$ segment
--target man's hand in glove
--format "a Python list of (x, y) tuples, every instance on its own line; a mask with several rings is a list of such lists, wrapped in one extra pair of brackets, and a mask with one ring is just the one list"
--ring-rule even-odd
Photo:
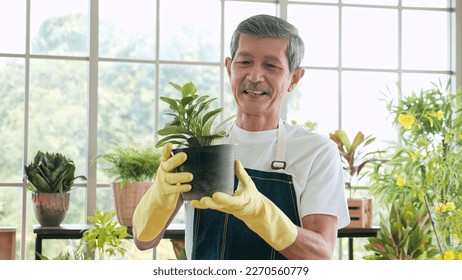
[(297, 227), (274, 203), (258, 191), (254, 183), (243, 167), (240, 161), (237, 160), (235, 166), (237, 176), (239, 180), (239, 186), (236, 192), (232, 196), (221, 192), (214, 193), (211, 197), (204, 197), (199, 200), (195, 200), (191, 201), (192, 206), (201, 209), (212, 209), (231, 214), (242, 221), (269, 244), (278, 251), (285, 249), (295, 241), (298, 233)]
[(193, 177), (192, 173), (186, 172), (180, 172), (176, 173), (172, 171), (186, 161), (187, 157), (185, 153), (181, 153), (171, 156), (172, 148), (172, 144), (168, 143), (162, 147), (161, 163), (158, 169), (154, 183), (143, 197), (135, 210), (133, 220), (133, 224), (137, 239), (144, 242), (150, 241), (157, 237), (167, 225), (172, 215), (177, 208), (180, 193), (189, 191), (191, 188), (191, 184), (184, 184), (192, 181)]

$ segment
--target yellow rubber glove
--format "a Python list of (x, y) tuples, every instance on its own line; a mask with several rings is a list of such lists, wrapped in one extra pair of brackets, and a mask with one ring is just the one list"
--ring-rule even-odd
[(133, 218), (133, 226), (138, 240), (145, 242), (151, 241), (160, 234), (167, 224), (176, 208), (180, 194), (191, 190), (191, 185), (183, 183), (191, 182), (193, 178), (193, 174), (188, 172), (182, 172), (174, 173), (172, 171), (186, 161), (187, 157), (186, 153), (179, 153), (171, 157), (172, 143), (168, 143), (162, 147), (162, 153), (161, 162), (157, 172), (155, 181), (140, 201), (135, 210)]
[(254, 183), (243, 167), (240, 161), (237, 160), (235, 166), (237, 176), (239, 180), (239, 186), (233, 196), (219, 192), (214, 193), (211, 197), (204, 197), (199, 200), (195, 200), (191, 201), (192, 206), (201, 209), (212, 209), (231, 214), (242, 221), (253, 231), (257, 234), (275, 249), (279, 251), (285, 249), (294, 242), (297, 236), (298, 232), (297, 226), (270, 200), (258, 191)]

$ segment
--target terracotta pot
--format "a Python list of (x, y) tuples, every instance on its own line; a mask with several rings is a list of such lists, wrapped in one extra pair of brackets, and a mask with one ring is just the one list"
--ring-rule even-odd
[(12, 227), (0, 227), (0, 260), (14, 260), (15, 258), (16, 240), (16, 228)]
[(69, 200), (70, 194), (67, 192), (62, 194), (58, 193), (32, 193), (32, 199), (34, 206), (34, 210), (35, 216), (41, 226), (59, 226), (64, 219), (69, 207)]
[(133, 227), (132, 222), (133, 214), (137, 205), (146, 192), (152, 184), (151, 182), (128, 182), (121, 188), (119, 183), (115, 183), (111, 184), (113, 190), (115, 207), (119, 224), (129, 227)]

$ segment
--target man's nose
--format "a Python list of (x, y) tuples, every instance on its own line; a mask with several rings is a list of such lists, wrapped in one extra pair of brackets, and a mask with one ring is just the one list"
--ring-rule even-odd
[(264, 79), (264, 70), (261, 66), (255, 65), (249, 70), (249, 72), (247, 75), (247, 79), (253, 83), (257, 83), (263, 81)]

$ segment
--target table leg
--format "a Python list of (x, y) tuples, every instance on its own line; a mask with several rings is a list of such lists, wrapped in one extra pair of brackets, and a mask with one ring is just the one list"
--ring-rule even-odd
[(41, 256), (42, 252), (42, 238), (38, 233), (36, 237), (35, 248), (35, 260), (40, 260), (39, 253)]
[(354, 259), (353, 244), (353, 238), (348, 238), (348, 246), (349, 256), (349, 260), (353, 260)]

